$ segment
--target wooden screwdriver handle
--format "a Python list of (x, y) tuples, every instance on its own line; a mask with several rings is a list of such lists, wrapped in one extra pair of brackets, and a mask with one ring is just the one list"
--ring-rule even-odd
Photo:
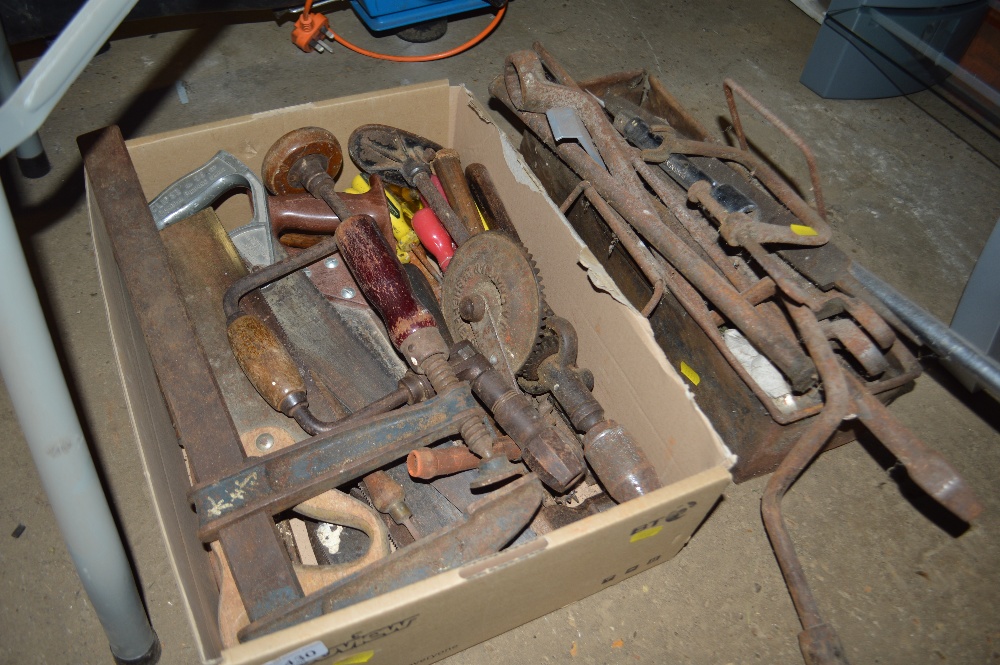
[(463, 171), (459, 154), (456, 150), (446, 148), (436, 152), (432, 165), (445, 191), (448, 200), (471, 236), (484, 231), (479, 213)]

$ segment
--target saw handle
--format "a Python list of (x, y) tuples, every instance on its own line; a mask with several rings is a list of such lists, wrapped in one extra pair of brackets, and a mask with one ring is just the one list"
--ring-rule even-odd
[(401, 349), (404, 341), (412, 334), (423, 328), (436, 328), (435, 320), (429, 311), (419, 303), (401, 265), (386, 243), (373, 219), (366, 215), (357, 215), (341, 223), (337, 228), (335, 234), (341, 253), (364, 296), (372, 307), (379, 313), (387, 328), (394, 346)]

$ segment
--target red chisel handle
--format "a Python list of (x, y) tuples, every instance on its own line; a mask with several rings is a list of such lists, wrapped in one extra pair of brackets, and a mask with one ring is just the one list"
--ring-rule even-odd
[(340, 251), (363, 294), (372, 307), (378, 311), (388, 330), (393, 344), (401, 350), (404, 341), (412, 334), (423, 328), (436, 328), (435, 320), (428, 310), (419, 303), (399, 262), (386, 243), (373, 219), (366, 215), (356, 215), (341, 223), (335, 233)]

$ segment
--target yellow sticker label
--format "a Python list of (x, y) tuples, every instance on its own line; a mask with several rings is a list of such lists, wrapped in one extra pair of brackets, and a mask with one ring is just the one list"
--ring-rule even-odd
[(803, 236), (812, 236), (819, 235), (817, 231), (811, 227), (806, 225), (792, 224), (791, 223), (790, 227), (793, 232), (798, 235)]
[(630, 543), (633, 543), (656, 535), (663, 529), (662, 525), (645, 529), (634, 533), (630, 538)]
[(371, 660), (375, 653), (373, 650), (371, 651), (367, 651), (354, 654), (342, 660), (335, 661), (332, 665), (355, 665), (367, 663)]
[(700, 377), (698, 373), (685, 362), (681, 360), (680, 367), (680, 372), (695, 386), (699, 385), (700, 381)]

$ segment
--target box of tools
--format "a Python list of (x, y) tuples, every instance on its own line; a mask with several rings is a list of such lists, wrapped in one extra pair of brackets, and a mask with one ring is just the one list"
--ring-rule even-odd
[[(125, 142), (114, 127), (81, 138), (97, 261), (122, 382), (166, 551), (175, 572), (203, 663), (431, 663), (669, 560), (681, 549), (727, 487), (733, 459), (656, 343), (647, 319), (605, 291), (611, 282), (485, 110), (465, 88), (437, 82), (277, 110)], [(295, 149), (286, 151), (283, 171), (267, 165), (277, 140), (299, 128), (323, 128), (344, 144), (342, 169), (329, 149), (320, 169), (336, 176), (337, 191), (369, 187), (404, 205), (407, 191), (393, 187), (393, 174), (360, 181), (355, 130), (369, 122), (394, 127), (456, 151), (463, 164), (482, 164), (514, 229), (497, 241), (498, 227), (458, 243), (447, 271), (408, 264), (411, 249), (427, 260), (431, 248), (391, 246), (394, 228), (355, 206), (336, 232), (340, 253), (323, 252), (315, 237), (269, 246), (288, 210), (250, 181), (302, 183)], [(366, 533), (370, 541), (351, 560), (322, 561), (311, 549), (324, 522)], [(288, 347), (301, 387), (280, 391), (267, 406), (268, 387), (252, 382), (253, 367), (280, 374), (268, 344)], [(540, 362), (533, 380), (511, 379), (519, 318), (538, 321), (517, 367), (538, 359), (544, 335), (562, 364)], [(176, 223), (148, 203), (181, 177), (198, 172), (173, 191), (172, 215), (200, 196), (215, 207)], [(393, 310), (399, 300), (377, 301), (392, 276), (405, 275), (417, 294), (413, 316)], [(479, 466), (445, 478), (421, 479), (417, 459), (439, 463), (448, 455)], [(513, 273), (523, 258), (545, 288), (519, 292)], [(253, 279), (297, 256), (315, 260), (285, 277)], [(374, 252), (392, 258), (391, 275), (366, 273), (360, 263)], [(380, 502), (373, 480), (379, 468), (402, 496)], [(551, 376), (563, 376), (593, 390), (574, 402)], [(264, 330), (267, 341), (234, 356), (241, 333)], [(639, 461), (651, 468), (652, 484), (635, 473), (602, 474)], [(558, 480), (565, 469), (546, 454), (581, 465), (569, 483)], [(394, 148), (385, 137), (368, 141), (372, 160)], [(390, 386), (365, 367), (397, 367)], [(443, 356), (433, 317), (460, 320), (442, 327)], [(235, 184), (249, 188), (251, 197), (226, 195)], [(303, 194), (302, 210), (323, 203)], [(251, 286), (233, 296), (234, 283)], [(484, 278), (492, 290), (475, 291)], [(510, 419), (515, 403), (523, 418)]]

